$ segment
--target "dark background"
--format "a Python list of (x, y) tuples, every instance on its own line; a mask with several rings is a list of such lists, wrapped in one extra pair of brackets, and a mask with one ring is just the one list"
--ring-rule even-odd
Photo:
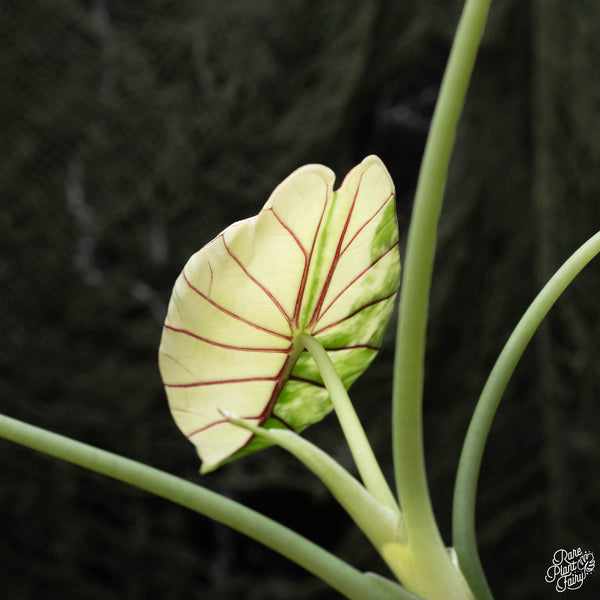
[[(386, 573), (385, 567), (316, 479), (277, 448), (250, 456), (200, 479), (195, 453), (171, 421), (156, 364), (161, 327), (172, 285), (187, 258), (231, 222), (255, 214), (279, 181), (301, 164), (321, 161), (342, 175), (370, 152), (380, 154), (396, 181), (401, 237), (405, 238), (421, 151), (461, 2), (368, 0), (146, 1), (7, 0), (0, 9), (0, 411), (191, 479), (275, 517), (359, 567)], [(530, 300), (562, 261), (600, 227), (600, 3), (590, 0), (495, 0), (459, 132), (441, 224), (431, 307), (425, 409), (427, 455), (434, 503), (447, 541), (453, 480), (460, 446), (474, 404), (498, 352)], [(0, 596), (6, 600), (61, 599), (332, 599), (340, 596), (285, 559), (221, 525), (135, 489), (0, 440)], [(543, 578), (555, 549), (583, 547), (600, 555), (599, 481), (600, 349), (600, 262), (594, 261), (559, 301), (523, 358), (496, 419), (483, 465), (477, 516), (482, 557), (497, 598), (531, 599), (560, 597)], [(380, 459), (390, 475), (390, 405), (392, 333), (384, 350), (351, 393)], [(334, 416), (306, 432), (345, 465), (351, 464)], [(571, 598), (599, 598), (598, 569)]]

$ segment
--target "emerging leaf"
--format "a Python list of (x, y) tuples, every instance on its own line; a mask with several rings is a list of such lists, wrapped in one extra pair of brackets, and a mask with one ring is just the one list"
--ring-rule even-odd
[(241, 456), (268, 444), (248, 431), (226, 421), (218, 409), (233, 412), (254, 425), (287, 428), (297, 432), (322, 419), (333, 408), (316, 366), (297, 338), (302, 332), (314, 336), (326, 349), (347, 389), (367, 367), (378, 351), (399, 285), (400, 266), (393, 182), (380, 159), (372, 155), (349, 172), (338, 191), (333, 191), (335, 174), (323, 165), (309, 165), (299, 168), (279, 184), (257, 216), (233, 224), (191, 257), (174, 285), (159, 351), (159, 363), (172, 414), (180, 429), (196, 447), (203, 462), (202, 472), (211, 471), (233, 456)]

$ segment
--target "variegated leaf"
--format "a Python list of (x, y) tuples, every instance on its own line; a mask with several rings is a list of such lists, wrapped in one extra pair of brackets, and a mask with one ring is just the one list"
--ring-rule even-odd
[(289, 428), (297, 432), (322, 419), (333, 408), (315, 364), (296, 338), (303, 332), (314, 336), (327, 350), (345, 386), (349, 387), (371, 362), (379, 348), (399, 284), (400, 267), (393, 183), (381, 160), (372, 155), (349, 172), (338, 191), (333, 190), (335, 174), (323, 165), (307, 165), (296, 170), (276, 188), (258, 216), (233, 224), (191, 257), (175, 284), (164, 327), (159, 354), (160, 369), (175, 422), (196, 448), (203, 462), (202, 472), (210, 471), (234, 456), (245, 454), (265, 445), (265, 441), (223, 419), (218, 409), (233, 412), (255, 425)]

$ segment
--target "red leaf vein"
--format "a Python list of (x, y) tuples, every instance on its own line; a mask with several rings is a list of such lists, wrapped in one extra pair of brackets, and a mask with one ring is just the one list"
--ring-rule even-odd
[(369, 302), (347, 315), (341, 319), (319, 329), (314, 331), (313, 334), (315, 336), (350, 319), (367, 308), (374, 305), (387, 300), (391, 298), (396, 295), (397, 291), (398, 290), (394, 290), (393, 292), (381, 298), (376, 299)]
[(231, 250), (228, 246), (222, 233), (221, 237), (222, 242), (227, 252), (240, 268), (245, 275), (262, 290), (264, 294), (268, 297), (284, 317), (290, 326), (291, 331), (291, 321), (290, 317), (271, 291), (269, 290), (251, 274), (235, 254)]
[(278, 381), (278, 375), (273, 377), (258, 377), (250, 378), (228, 379), (220, 380), (200, 381), (188, 383), (173, 384), (171, 383), (164, 383), (165, 387), (174, 388), (185, 388), (200, 387), (216, 385), (233, 384), (263, 381)]
[(381, 212), (388, 203), (395, 196), (392, 192), (386, 199), (383, 203), (373, 214), (370, 218), (366, 220), (363, 224), (356, 232), (346, 245), (341, 252), (341, 255), (343, 255), (351, 244), (354, 242), (357, 237), (366, 226)]
[(198, 335), (193, 333), (188, 330), (174, 327), (165, 323), (164, 328), (174, 332), (186, 335), (205, 343), (230, 350), (250, 352), (277, 353), (288, 353), (291, 348), (273, 348), (251, 347), (244, 347), (231, 345), (218, 342)]
[(254, 323), (225, 308), (213, 300), (193, 285), (188, 278), (184, 269), (183, 274), (184, 278), (188, 286), (196, 293), (219, 311), (247, 325), (264, 332), (291, 341), (292, 337), (269, 329), (263, 326)]
[(362, 277), (369, 271), (383, 258), (398, 246), (399, 242), (396, 242), (393, 246), (388, 249), (383, 253), (346, 285), (332, 300), (326, 308), (320, 315), (319, 320), (323, 317), (326, 313), (343, 294), (347, 291)]

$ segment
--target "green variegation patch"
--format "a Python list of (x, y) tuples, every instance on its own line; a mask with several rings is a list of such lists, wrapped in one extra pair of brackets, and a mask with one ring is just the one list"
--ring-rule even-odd
[(333, 190), (335, 174), (323, 165), (306, 165), (290, 175), (275, 190), (258, 215), (230, 226), (189, 260), (175, 284), (163, 332), (159, 355), (160, 368), (174, 419), (183, 432), (196, 447), (203, 462), (202, 471), (207, 472), (235, 456), (249, 453), (269, 442), (225, 420), (219, 410), (233, 412), (255, 426), (278, 426), (298, 432), (323, 418), (333, 408), (316, 366), (297, 338), (302, 333), (310, 334), (325, 347), (347, 389), (367, 367), (378, 351), (399, 285), (400, 266), (393, 183), (381, 160), (371, 155), (347, 175), (338, 191)]

